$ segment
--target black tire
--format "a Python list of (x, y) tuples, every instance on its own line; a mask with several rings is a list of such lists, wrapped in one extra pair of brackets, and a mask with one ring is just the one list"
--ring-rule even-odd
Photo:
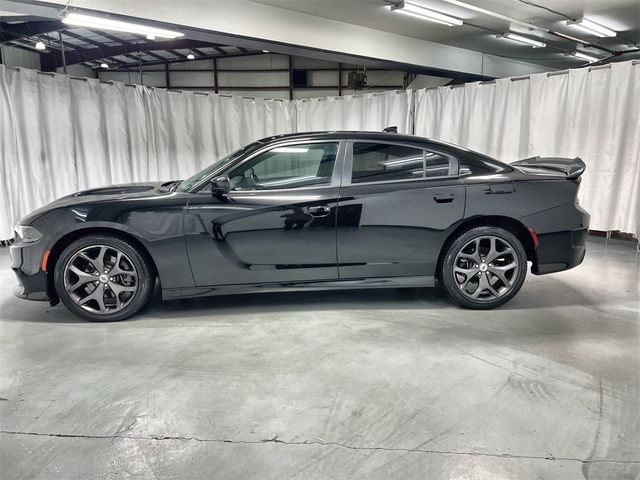
[[(55, 265), (54, 274), (54, 284), (59, 298), (71, 312), (84, 319), (97, 322), (116, 321), (125, 319), (135, 314), (147, 304), (153, 293), (155, 282), (155, 272), (145, 254), (135, 247), (118, 237), (105, 234), (97, 234), (80, 238), (69, 245), (63, 250)], [(121, 252), (126, 265), (130, 266), (137, 276), (135, 280), (135, 291), (130, 294), (124, 293), (126, 304), (116, 311), (110, 312), (108, 308), (102, 313), (89, 311), (87, 305), (83, 307), (78, 304), (79, 300), (72, 297), (76, 292), (68, 292), (65, 283), (65, 273), (72, 259), (76, 259), (78, 253), (93, 248), (99, 249), (106, 246), (109, 252)], [(87, 282), (99, 285), (98, 279), (109, 274), (96, 276), (96, 282)], [(113, 295), (113, 290), (109, 290), (108, 286), (104, 285), (105, 290), (109, 291), (106, 296)], [(105, 297), (103, 293), (102, 298), (102, 305), (105, 305)], [(119, 307), (112, 305), (114, 309)], [(79, 289), (87, 288), (83, 286)]]
[[(517, 237), (510, 232), (499, 227), (487, 226), (481, 226), (462, 232), (448, 247), (444, 255), (439, 274), (439, 279), (444, 290), (452, 300), (464, 307), (474, 309), (491, 309), (504, 304), (514, 297), (523, 285), (527, 271), (527, 256), (522, 244)], [(482, 253), (487, 251), (487, 247), (498, 244), (505, 249), (501, 252), (501, 258), (496, 258), (496, 265), (485, 262), (489, 256), (483, 258)], [(476, 290), (483, 286), (480, 293), (486, 292), (486, 297), (472, 298), (475, 292), (472, 287), (477, 283)], [(506, 274), (498, 268), (506, 268), (513, 264), (516, 265)], [(493, 269), (503, 276), (504, 282), (491, 270)], [(481, 258), (479, 262), (470, 259), (472, 255)], [(470, 271), (469, 275), (458, 273), (462, 270)], [(492, 244), (492, 237), (498, 239)], [(511, 246), (511, 252), (506, 246)]]

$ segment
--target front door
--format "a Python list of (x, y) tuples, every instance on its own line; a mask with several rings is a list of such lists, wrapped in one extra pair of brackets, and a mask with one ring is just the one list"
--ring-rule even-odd
[(340, 195), (337, 230), (339, 273), (341, 279), (408, 276), (434, 276), (440, 250), (451, 227), (463, 217), (465, 204), (465, 186), (458, 177), (457, 159), (449, 154), (421, 147), (389, 142), (348, 142), (346, 168)]
[(185, 235), (192, 271), (197, 286), (299, 282), (318, 280), (332, 280), (338, 278), (335, 229), (339, 180), (336, 165), (342, 162), (344, 144), (337, 141), (280, 144), (258, 151), (228, 172), (232, 191), (225, 195), (213, 195), (207, 186), (193, 195), (188, 205), (185, 220)]

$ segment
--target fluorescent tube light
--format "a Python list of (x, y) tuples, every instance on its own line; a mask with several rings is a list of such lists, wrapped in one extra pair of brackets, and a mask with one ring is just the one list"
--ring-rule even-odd
[(498, 38), (505, 38), (532, 46), (534, 48), (539, 48), (546, 47), (546, 43), (528, 38), (514, 33), (509, 32), (503, 35), (498, 35)]
[(196, 59), (195, 58), (195, 57), (193, 53), (189, 52), (187, 55), (187, 59), (190, 60)]
[[(459, 0), (441, 0), (444, 2), (474, 11), (486, 15), (501, 19), (506, 21), (513, 25), (519, 25), (528, 28), (546, 32), (551, 32), (548, 28), (541, 27), (533, 23), (522, 21), (506, 15), (479, 7)], [(562, 34), (555, 32), (564, 38), (580, 44), (588, 44), (589, 42), (582, 39), (570, 36), (563, 33)]]
[(400, 13), (417, 18), (449, 26), (462, 25), (463, 21), (457, 18), (429, 9), (413, 3), (404, 2), (399, 5), (393, 5), (389, 6), (390, 11)]
[(104, 69), (108, 69), (109, 67), (107, 63), (104, 62), (100, 64), (100, 67)]
[(41, 41), (39, 41), (35, 44), (35, 48), (38, 50), (45, 50), (46, 48), (45, 44)]
[(586, 32), (599, 37), (615, 37), (617, 34), (617, 32), (585, 18), (582, 18), (575, 21), (575, 22), (568, 20), (566, 22), (567, 25), (572, 25)]
[(592, 63), (600, 60), (600, 58), (588, 55), (584, 53), (576, 51), (576, 52), (572, 54), (573, 56), (587, 61), (590, 63)]
[(62, 21), (64, 24), (88, 28), (92, 28), (102, 30), (109, 30), (163, 38), (176, 38), (185, 35), (179, 32), (152, 27), (105, 18), (73, 13), (69, 13)]

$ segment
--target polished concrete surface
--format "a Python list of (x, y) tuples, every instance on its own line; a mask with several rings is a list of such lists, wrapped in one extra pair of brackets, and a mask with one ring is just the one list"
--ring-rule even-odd
[[(511, 303), (495, 311), (468, 311), (452, 306), (430, 289), (265, 294), (155, 303), (142, 314), (121, 323), (95, 324), (79, 320), (62, 307), (13, 299), (14, 275), (6, 268), (0, 269), (0, 478), (81, 479), (209, 479), (213, 478), (382, 479), (535, 479), (632, 479), (640, 476), (640, 261), (631, 242), (604, 242), (591, 239), (585, 264), (571, 271), (542, 277), (529, 276), (522, 291)], [(0, 249), (0, 263), (8, 265), (7, 249)]]

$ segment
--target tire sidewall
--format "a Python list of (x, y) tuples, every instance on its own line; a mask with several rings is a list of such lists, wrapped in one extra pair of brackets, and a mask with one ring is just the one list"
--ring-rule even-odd
[[(442, 264), (442, 268), (440, 275), (444, 288), (452, 299), (457, 303), (467, 308), (480, 309), (491, 309), (504, 304), (510, 300), (518, 293), (522, 286), (526, 277), (528, 266), (526, 253), (519, 239), (512, 233), (502, 228), (489, 226), (482, 226), (473, 228), (462, 233), (449, 245)], [(509, 243), (514, 249), (519, 267), (518, 275), (512, 288), (507, 294), (499, 298), (489, 302), (481, 302), (475, 301), (465, 296), (460, 290), (454, 277), (453, 268), (456, 256), (460, 249), (470, 241), (479, 236), (494, 236), (502, 239)]]
[[(71, 312), (89, 321), (102, 322), (117, 321), (125, 319), (134, 314), (146, 305), (153, 291), (153, 276), (148, 262), (140, 251), (118, 237), (103, 235), (92, 235), (74, 241), (63, 250), (54, 267), (54, 284), (58, 297)], [(73, 300), (67, 292), (64, 285), (64, 274), (67, 264), (77, 252), (92, 245), (106, 245), (120, 250), (128, 256), (138, 273), (138, 289), (133, 298), (125, 308), (112, 314), (94, 314), (83, 309)]]

